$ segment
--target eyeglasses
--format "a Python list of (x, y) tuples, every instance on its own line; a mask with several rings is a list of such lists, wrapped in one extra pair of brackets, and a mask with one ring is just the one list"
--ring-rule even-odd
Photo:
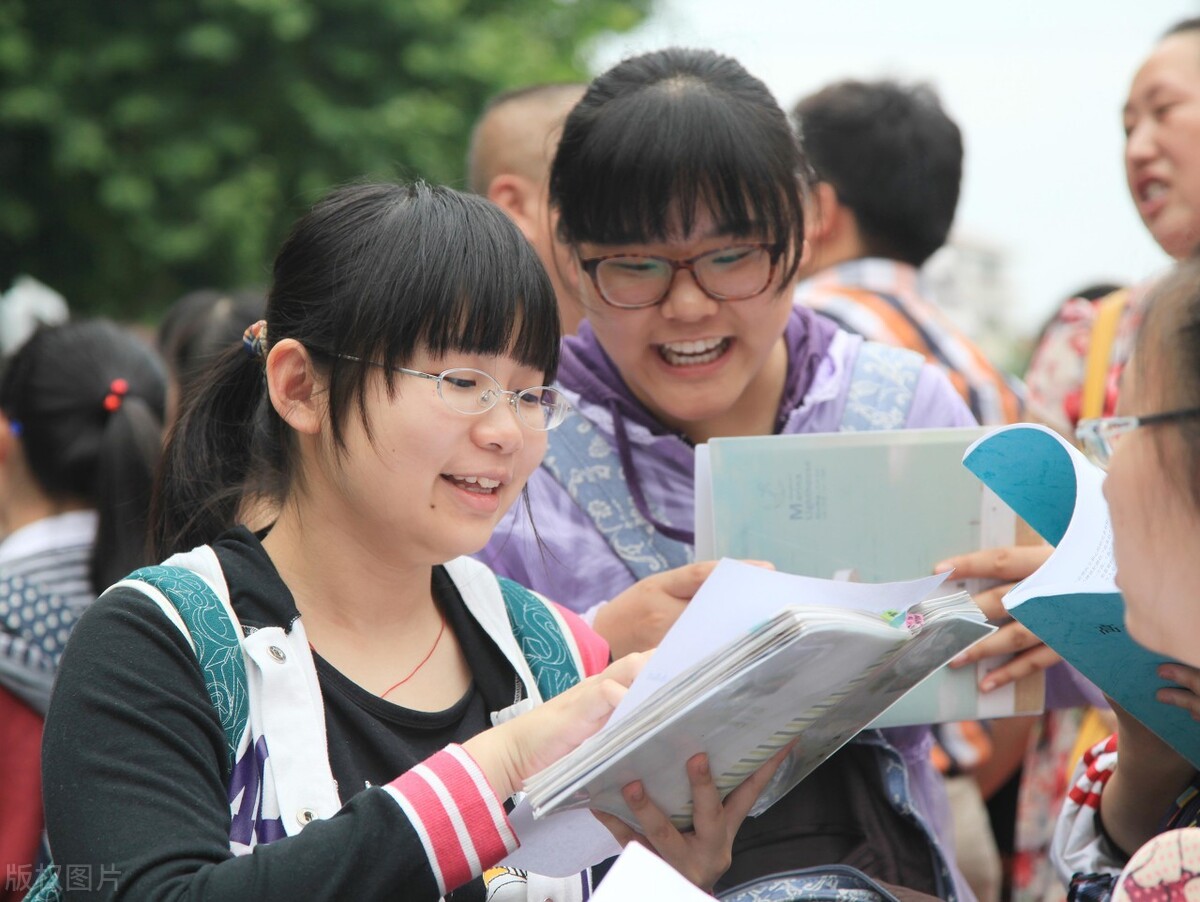
[[(539, 431), (547, 431), (560, 425), (571, 407), (561, 392), (549, 386), (539, 386), (516, 391), (504, 390), (492, 375), (472, 368), (451, 368), (436, 374), (396, 366), (391, 368), (396, 372), (435, 381), (439, 398), (453, 411), (468, 415), (480, 415), (492, 409), (501, 398), (505, 398), (520, 422), (529, 428)], [(359, 358), (348, 355), (338, 355), (343, 359), (361, 362)], [(384, 364), (366, 361), (372, 365), (384, 368)]]
[(1077, 425), (1076, 436), (1089, 458), (1101, 468), (1107, 469), (1117, 440), (1122, 436), (1142, 426), (1161, 424), (1200, 416), (1200, 407), (1182, 410), (1148, 415), (1139, 417), (1131, 416), (1095, 418), (1082, 420)]
[(580, 265), (593, 283), (599, 296), (612, 307), (635, 309), (659, 305), (666, 297), (679, 269), (689, 270), (706, 296), (719, 301), (743, 300), (761, 294), (771, 282), (782, 250), (778, 245), (760, 243), (726, 247), (682, 260), (656, 256), (619, 254), (580, 259)]

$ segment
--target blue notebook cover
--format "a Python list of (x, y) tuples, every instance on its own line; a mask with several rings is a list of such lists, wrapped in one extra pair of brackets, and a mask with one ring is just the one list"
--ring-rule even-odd
[[(1044, 427), (1022, 424), (995, 431), (968, 448), (963, 464), (1057, 549), (1053, 557), (1004, 599), (1010, 613), (1079, 671), (1195, 766), (1200, 768), (1200, 725), (1183, 709), (1156, 701), (1155, 692), (1172, 684), (1159, 678), (1155, 670), (1170, 659), (1139, 646), (1125, 630), (1123, 597), (1104, 575), (1111, 569), (1111, 530), (1103, 502), (1083, 493), (1100, 493), (1101, 473), (1064, 439)], [(1063, 566), (1069, 555), (1073, 563), (1083, 562), (1084, 571)], [(1079, 578), (1074, 591), (1068, 578), (1072, 573)], [(1074, 523), (1077, 512), (1087, 519)]]

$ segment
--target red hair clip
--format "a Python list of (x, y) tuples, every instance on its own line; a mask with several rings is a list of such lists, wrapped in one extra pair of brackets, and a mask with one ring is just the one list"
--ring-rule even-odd
[(122, 403), (123, 396), (127, 394), (129, 387), (127, 381), (122, 378), (116, 378), (110, 383), (109, 392), (105, 397), (103, 403), (105, 410), (111, 413), (119, 409)]

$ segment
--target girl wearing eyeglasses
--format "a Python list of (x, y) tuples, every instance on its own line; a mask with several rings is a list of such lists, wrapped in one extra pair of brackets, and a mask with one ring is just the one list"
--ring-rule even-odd
[[(1182, 663), (1162, 666), (1160, 676), (1179, 687), (1160, 690), (1158, 700), (1200, 714), (1200, 656), (1194, 647), (1200, 619), (1194, 595), (1200, 574), (1195, 548), (1200, 522), (1200, 261), (1185, 261), (1154, 289), (1131, 362), (1124, 370), (1116, 416), (1080, 422), (1078, 432), (1086, 451), (1109, 472), (1103, 485), (1112, 520), (1116, 581), (1125, 599), (1127, 629), (1140, 644)], [(1092, 749), (1077, 772), (1075, 785), (1059, 819), (1054, 851), (1063, 878), (1078, 875), (1075, 881), (1088, 899), (1106, 900), (1123, 868), (1114, 899), (1186, 898), (1192, 891), (1188, 884), (1200, 875), (1200, 829), (1180, 830), (1200, 823), (1200, 776), (1194, 767), (1117, 706), (1118, 734)]]
[[(467, 554), (480, 550), (537, 465), (567, 405), (550, 383), (558, 361), (558, 312), (549, 279), (517, 229), (490, 203), (443, 188), (366, 185), (337, 190), (299, 221), (276, 259), (266, 315), (188, 396), (167, 448), (152, 533), (159, 557), (185, 569), (156, 584), (142, 571), (109, 591), (85, 614), (64, 657), (45, 730), (45, 792), (50, 845), (66, 881), (86, 873), (90, 898), (296, 899), (485, 899), (483, 873), (517, 845), (504, 803), (530, 775), (564, 754), (601, 726), (642, 663), (635, 655), (608, 666), (608, 648), (579, 618), (497, 578)], [(698, 811), (695, 832), (680, 835), (648, 800), (637, 810), (660, 855), (703, 887), (719, 877), (737, 826), (773, 771), (769, 764), (721, 803), (701, 755), (688, 762)], [(500, 899), (583, 900), (591, 890), (589, 874), (559, 880), (505, 871)], [(257, 534), (233, 524), (247, 496), (277, 512), (271, 527)], [(536, 658), (518, 642), (518, 624), (537, 633), (560, 658)], [(196, 598), (210, 616), (189, 630), (172, 598)], [(229, 729), (229, 712), (245, 706), (243, 721)], [(546, 701), (556, 685), (579, 684)], [(244, 682), (227, 675), (243, 662)]]
[[(573, 253), (586, 320), (564, 344), (558, 384), (574, 410), (551, 438), (545, 463), (529, 480), (536, 531), (524, 516), (509, 514), (482, 556), (500, 571), (590, 616), (617, 652), (654, 646), (712, 565), (692, 560), (693, 448), (711, 437), (973, 424), (971, 415), (942, 373), (907, 352), (867, 345), (790, 300), (803, 248), (806, 163), (785, 115), (766, 87), (732, 59), (704, 50), (668, 49), (629, 59), (595, 79), (566, 121), (550, 177), (550, 199), (561, 239)], [(856, 860), (881, 879), (945, 896), (957, 890), (942, 878), (937, 842), (948, 830), (942, 782), (929, 763), (929, 730), (889, 730), (887, 750), (851, 746), (784, 800), (743, 828), (725, 884), (790, 867)], [(868, 840), (848, 795), (866, 773), (874, 780), (884, 758), (897, 753), (919, 817), (875, 811), (887, 827)], [(862, 793), (887, 808), (880, 783)]]

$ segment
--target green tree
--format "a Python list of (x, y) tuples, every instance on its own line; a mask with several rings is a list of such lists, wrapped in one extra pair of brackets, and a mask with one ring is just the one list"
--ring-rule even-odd
[(586, 78), (585, 51), (599, 34), (630, 29), (645, 17), (652, 0), (110, 0), (93, 4), (61, 0), (0, 0), (0, 291), (24, 271), (64, 292), (75, 309), (133, 317), (149, 315), (191, 287), (265, 284), (271, 257), (291, 220), (330, 186), (360, 177), (417, 178), (461, 186), (467, 133), (489, 95), (525, 83)]

